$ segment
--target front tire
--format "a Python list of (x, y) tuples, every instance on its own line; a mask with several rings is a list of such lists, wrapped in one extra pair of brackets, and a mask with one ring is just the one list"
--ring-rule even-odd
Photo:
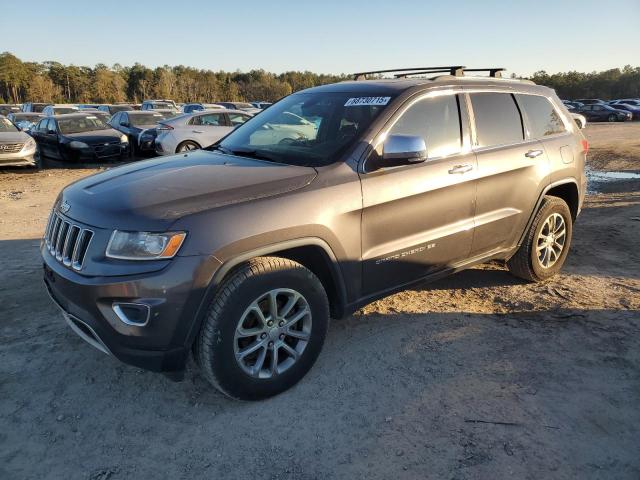
[(259, 400), (281, 393), (294, 385), (310, 370), (322, 349), (329, 323), (329, 307), (326, 293), (320, 280), (303, 265), (287, 259), (276, 257), (259, 257), (240, 265), (222, 284), (210, 305), (194, 347), (194, 357), (208, 381), (227, 396), (244, 400)]
[(572, 236), (572, 215), (566, 202), (560, 198), (551, 196), (546, 196), (532, 223), (522, 244), (513, 257), (507, 261), (507, 266), (512, 274), (523, 279), (534, 282), (538, 282), (546, 280), (557, 274), (563, 266), (570, 247)]
[(612, 114), (608, 116), (608, 121), (611, 122), (617, 122), (618, 120), (617, 116), (613, 114)]

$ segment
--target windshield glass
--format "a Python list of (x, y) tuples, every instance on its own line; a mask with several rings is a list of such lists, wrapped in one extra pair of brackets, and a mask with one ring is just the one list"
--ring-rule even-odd
[(73, 113), (79, 110), (77, 108), (69, 107), (53, 107), (54, 114), (56, 115), (72, 113)]
[(0, 132), (13, 132), (18, 131), (18, 130), (12, 122), (5, 118), (0, 118)]
[(85, 116), (83, 117), (62, 119), (58, 119), (58, 124), (60, 132), (64, 134), (68, 134), (79, 133), (98, 130), (102, 130), (110, 128), (104, 121), (95, 116)]
[(129, 114), (129, 121), (132, 126), (154, 125), (158, 122), (165, 119), (175, 116), (174, 114), (167, 112), (153, 112), (155, 113), (148, 112), (150, 113), (145, 113)]
[(19, 114), (15, 114), (14, 118), (16, 122), (26, 121), (31, 122), (36, 122), (42, 117), (39, 115)]
[(341, 154), (356, 141), (391, 100), (390, 96), (362, 96), (350, 93), (319, 93), (294, 94), (275, 104), (244, 124), (219, 143), (220, 148), (241, 156), (249, 156), (287, 164), (313, 166), (327, 165), (336, 161)]
[(150, 105), (153, 107), (151, 108), (155, 110), (160, 109), (173, 109), (174, 107), (175, 106), (167, 102), (155, 102)]

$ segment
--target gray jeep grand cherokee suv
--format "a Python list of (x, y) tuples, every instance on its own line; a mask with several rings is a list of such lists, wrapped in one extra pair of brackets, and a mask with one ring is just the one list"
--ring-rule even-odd
[(65, 188), (56, 201), (41, 245), (46, 286), (74, 331), (93, 346), (130, 364), (179, 377), (191, 352), (207, 380), (233, 398), (258, 399), (280, 393), (302, 379), (318, 356), (326, 336), (329, 317), (339, 318), (380, 297), (419, 281), (433, 280), (487, 260), (504, 260), (514, 275), (532, 281), (545, 280), (560, 271), (569, 250), (573, 224), (581, 208), (585, 190), (584, 165), (588, 144), (553, 90), (527, 82), (499, 78), (499, 69), (492, 69), (490, 77), (466, 76), (462, 67), (447, 67), (445, 75), (425, 78), (444, 69), (421, 68), (398, 71), (395, 79), (369, 79), (360, 73), (356, 80), (312, 88), (287, 96), (209, 148), (115, 168), (81, 180)]

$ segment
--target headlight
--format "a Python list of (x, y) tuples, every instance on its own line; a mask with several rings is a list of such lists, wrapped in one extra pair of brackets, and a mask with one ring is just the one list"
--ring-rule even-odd
[(36, 143), (34, 139), (33, 138), (29, 138), (25, 144), (24, 143), (23, 149), (29, 149), (34, 148), (36, 147)]
[(186, 236), (186, 232), (151, 233), (147, 232), (128, 232), (115, 230), (112, 234), (106, 250), (106, 256), (110, 258), (132, 260), (145, 260), (168, 259), (174, 257), (180, 248)]
[(70, 147), (76, 149), (89, 148), (89, 145), (83, 142), (76, 141), (72, 141), (71, 143), (70, 141)]
[(121, 135), (120, 139), (121, 143), (128, 143), (128, 136), (124, 134), (122, 135)]

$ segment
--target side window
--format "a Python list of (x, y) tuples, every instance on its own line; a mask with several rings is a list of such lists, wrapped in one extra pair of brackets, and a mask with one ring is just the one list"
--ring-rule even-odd
[(250, 117), (246, 115), (238, 113), (229, 113), (228, 116), (232, 126), (235, 126), (240, 125), (247, 121)]
[(523, 141), (523, 127), (520, 113), (512, 95), (507, 93), (488, 93), (470, 93), (471, 103), (475, 119), (478, 146), (483, 147), (511, 144)]
[(560, 116), (557, 112), (552, 103), (546, 98), (542, 96), (534, 95), (516, 94), (516, 98), (528, 121), (530, 131), (529, 133), (531, 138), (541, 138), (545, 136), (561, 133), (567, 131)]
[(119, 124), (121, 125), (125, 124), (129, 121), (128, 119), (128, 115), (125, 113), (121, 113), (121, 115), (119, 119)]
[(447, 95), (423, 99), (417, 102), (404, 112), (400, 118), (389, 131), (388, 135), (398, 134), (420, 136), (425, 140), (429, 159), (459, 153), (462, 145), (460, 117), (457, 95)]
[(121, 114), (118, 112), (110, 119), (109, 123), (113, 125), (118, 125), (121, 117)]
[(224, 119), (224, 114), (208, 114), (199, 116), (201, 125), (212, 126), (222, 126), (225, 124)]
[(55, 132), (56, 130), (56, 124), (54, 119), (50, 118), (49, 117), (47, 124), (46, 130)]
[(603, 110), (603, 107), (599, 105), (595, 105), (590, 108), (595, 111), (599, 111)]

